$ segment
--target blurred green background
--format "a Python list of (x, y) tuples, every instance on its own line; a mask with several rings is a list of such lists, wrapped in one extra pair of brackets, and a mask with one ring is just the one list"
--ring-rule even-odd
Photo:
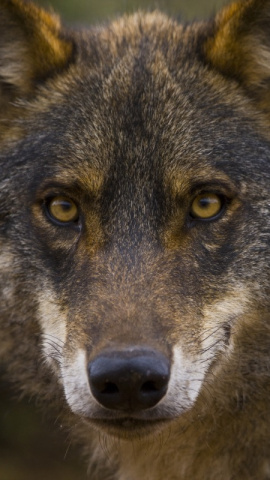
[(51, 6), (62, 15), (66, 22), (96, 22), (118, 14), (124, 12), (132, 12), (139, 8), (144, 9), (160, 8), (172, 15), (181, 15), (181, 18), (186, 19), (202, 18), (213, 14), (219, 7), (225, 3), (225, 0), (39, 0), (38, 3), (46, 7)]
[[(26, 401), (19, 403), (13, 400), (8, 386), (2, 381), (0, 385), (0, 480), (85, 480), (86, 478), (80, 456), (75, 449), (70, 446), (66, 436), (57, 431), (57, 427), (52, 423), (45, 421), (42, 415), (31, 402)], [(139, 8), (144, 9), (159, 8), (184, 20), (199, 19), (213, 14), (227, 1), (223, 0), (162, 0), (156, 1), (146, 0), (40, 0), (37, 3), (48, 8), (52, 7), (55, 11), (59, 12), (66, 23), (96, 23), (117, 15), (123, 12), (132, 12)]]

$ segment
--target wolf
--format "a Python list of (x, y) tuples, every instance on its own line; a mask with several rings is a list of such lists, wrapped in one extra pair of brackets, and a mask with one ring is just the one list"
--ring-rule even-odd
[(88, 29), (64, 27), (57, 16), (23, 0), (0, 0), (0, 166), (0, 323), (1, 327), (0, 356), (7, 377), (21, 393), (36, 397), (71, 429), (75, 439), (83, 444), (91, 480), (270, 480), (270, 273), (269, 269), (270, 209), (270, 0), (241, 0), (226, 7), (211, 20), (184, 25), (158, 11), (134, 13)]

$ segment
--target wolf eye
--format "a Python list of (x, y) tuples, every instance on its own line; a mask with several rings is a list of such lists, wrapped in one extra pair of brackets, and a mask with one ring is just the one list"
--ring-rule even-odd
[(74, 202), (70, 199), (64, 196), (56, 196), (49, 200), (46, 206), (50, 218), (58, 223), (65, 224), (77, 221), (79, 217), (79, 213), (78, 208)]
[(197, 195), (194, 200), (192, 204), (190, 213), (193, 218), (205, 220), (212, 219), (216, 217), (222, 211), (224, 202), (221, 196), (214, 193), (207, 192)]

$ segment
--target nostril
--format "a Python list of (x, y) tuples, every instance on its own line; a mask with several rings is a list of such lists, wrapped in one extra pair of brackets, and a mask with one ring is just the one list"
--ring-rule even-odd
[(149, 393), (154, 392), (159, 390), (159, 389), (155, 382), (151, 381), (146, 381), (141, 387), (141, 392), (145, 393)]
[(101, 390), (101, 393), (106, 395), (106, 394), (110, 395), (112, 394), (119, 393), (119, 389), (118, 389), (117, 385), (111, 382), (106, 382), (104, 386), (103, 390)]

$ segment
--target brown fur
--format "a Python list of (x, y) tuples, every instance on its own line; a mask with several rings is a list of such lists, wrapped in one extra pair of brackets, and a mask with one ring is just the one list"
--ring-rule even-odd
[[(23, 0), (0, 0), (0, 136), (1, 146), (0, 163), (0, 320), (1, 330), (0, 357), (8, 377), (22, 391), (41, 399), (70, 427), (75, 439), (84, 442), (91, 480), (265, 480), (270, 478), (270, 411), (269, 242), (270, 168), (269, 108), (270, 0), (245, 0), (228, 7), (211, 22), (182, 25), (159, 12), (138, 13), (115, 20), (109, 24), (83, 31), (63, 30), (58, 18)], [(194, 201), (207, 192), (219, 200), (221, 207), (217, 214), (205, 220), (192, 214)], [(51, 202), (64, 197), (78, 208), (78, 216), (66, 223), (51, 214)], [(104, 388), (94, 384), (94, 367), (107, 368)], [(144, 390), (137, 389), (142, 377)], [(142, 372), (140, 362), (148, 364)]]

